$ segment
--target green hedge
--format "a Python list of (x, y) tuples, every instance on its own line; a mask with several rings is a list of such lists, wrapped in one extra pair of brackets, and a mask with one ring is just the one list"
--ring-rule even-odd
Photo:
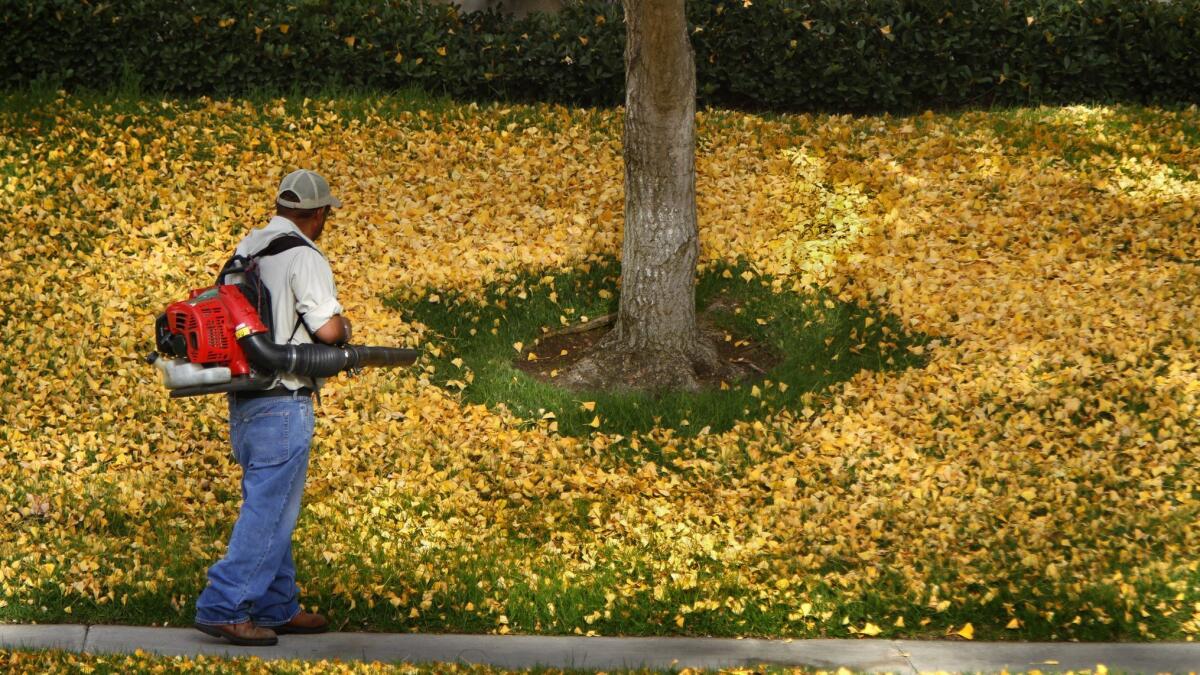
[[(492, 12), (461, 14), (453, 7), (420, 0), (211, 0), (187, 3), (170, 0), (0, 0), (0, 88), (15, 89), (39, 82), (100, 90), (136, 82), (143, 91), (179, 94), (235, 94), (259, 90), (306, 91), (325, 86), (391, 89), (411, 86), (464, 98), (529, 100), (605, 105), (623, 102), (623, 21), (619, 3), (585, 0), (558, 14), (515, 19)], [(773, 110), (895, 111), (993, 104), (1096, 102), (1184, 103), (1200, 101), (1200, 0), (757, 0), (689, 1), (701, 102), (720, 106)]]

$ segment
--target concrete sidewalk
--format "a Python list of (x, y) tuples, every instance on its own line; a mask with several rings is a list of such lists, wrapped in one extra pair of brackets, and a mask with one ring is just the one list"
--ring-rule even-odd
[(1200, 672), (1200, 643), (994, 643), (892, 640), (776, 640), (708, 638), (645, 638), (352, 633), (332, 633), (310, 636), (284, 635), (276, 646), (264, 648), (234, 647), (191, 628), (61, 625), (0, 625), (0, 648), (53, 648), (92, 653), (150, 652), (165, 655), (257, 656), (266, 659), (331, 659), (413, 663), (462, 662), (517, 669), (535, 666), (605, 670), (625, 667), (714, 669), (764, 664), (829, 669), (842, 667), (865, 672), (915, 673), (935, 671), (968, 672), (1094, 670), (1098, 664), (1113, 670), (1137, 673)]

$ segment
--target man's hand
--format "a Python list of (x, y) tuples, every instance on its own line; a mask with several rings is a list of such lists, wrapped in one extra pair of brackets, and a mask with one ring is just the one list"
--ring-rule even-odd
[(335, 315), (315, 332), (316, 338), (322, 342), (331, 345), (347, 343), (351, 340), (352, 332), (351, 324), (349, 320), (340, 314)]

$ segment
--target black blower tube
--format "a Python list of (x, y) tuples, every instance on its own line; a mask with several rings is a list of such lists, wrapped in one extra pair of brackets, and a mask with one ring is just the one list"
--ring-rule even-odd
[(254, 365), (269, 371), (321, 378), (333, 376), (343, 371), (367, 367), (389, 367), (413, 364), (420, 354), (419, 350), (385, 347), (346, 345), (341, 347), (321, 344), (281, 345), (275, 343), (264, 333), (258, 333), (238, 339), (239, 343), (247, 357)]

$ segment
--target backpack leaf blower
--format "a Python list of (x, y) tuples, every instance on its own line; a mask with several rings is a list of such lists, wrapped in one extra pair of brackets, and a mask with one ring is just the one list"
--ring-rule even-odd
[[(260, 316), (270, 316), (269, 295), (263, 300), (266, 290), (256, 274), (247, 274), (253, 285), (220, 283), (228, 272), (254, 272), (257, 255), (249, 258), (249, 267), (225, 267), (215, 286), (193, 290), (188, 300), (171, 303), (155, 322), (156, 350), (147, 356), (147, 361), (162, 372), (164, 384), (175, 398), (215, 393), (263, 390), (273, 387), (278, 375), (286, 373), (317, 378), (329, 377), (344, 371), (355, 372), (364, 367), (391, 367), (413, 364), (420, 354), (419, 350), (376, 346), (308, 344), (277, 344)], [(254, 307), (266, 305), (265, 314)]]

